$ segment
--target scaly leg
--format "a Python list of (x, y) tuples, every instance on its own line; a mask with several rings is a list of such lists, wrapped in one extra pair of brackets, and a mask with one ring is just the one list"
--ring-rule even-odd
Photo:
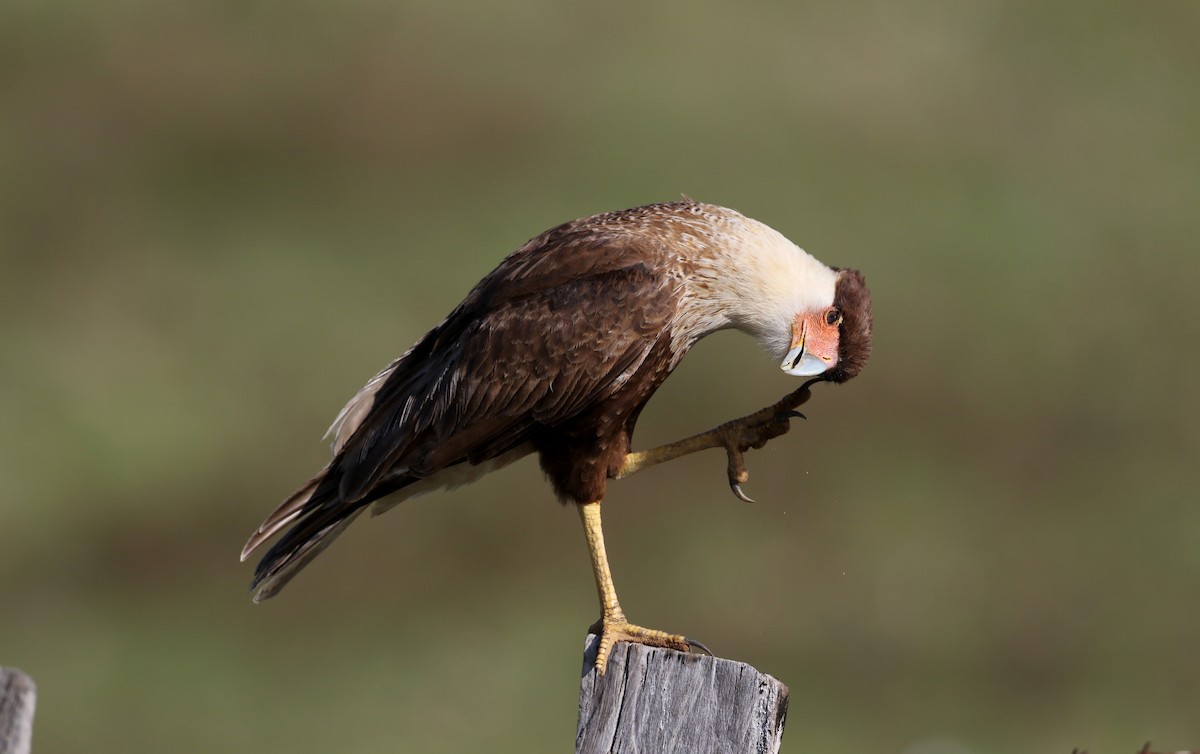
[(773, 405), (747, 416), (728, 422), (710, 430), (679, 441), (647, 450), (628, 453), (622, 468), (614, 477), (618, 479), (626, 477), (646, 468), (709, 448), (724, 447), (728, 455), (728, 476), (731, 489), (738, 498), (747, 502), (753, 502), (740, 488), (749, 476), (744, 464), (744, 452), (751, 448), (762, 448), (769, 440), (788, 432), (791, 417), (804, 417), (796, 409), (811, 397), (809, 387), (820, 379), (807, 381), (799, 388)]
[(628, 641), (654, 646), (670, 648), (685, 652), (689, 651), (689, 644), (685, 637), (630, 624), (625, 617), (618, 601), (606, 554), (601, 526), (600, 501), (578, 504), (591, 558), (602, 613), (598, 628), (601, 637), (595, 663), (600, 676), (605, 673), (608, 659), (616, 641)]

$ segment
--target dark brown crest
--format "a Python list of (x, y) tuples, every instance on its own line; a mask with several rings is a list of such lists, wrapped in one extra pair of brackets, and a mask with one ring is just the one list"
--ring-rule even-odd
[(844, 316), (840, 329), (838, 365), (829, 373), (828, 380), (839, 383), (847, 381), (857, 375), (868, 360), (872, 349), (872, 311), (869, 291), (862, 273), (852, 269), (840, 269), (835, 290), (834, 304)]

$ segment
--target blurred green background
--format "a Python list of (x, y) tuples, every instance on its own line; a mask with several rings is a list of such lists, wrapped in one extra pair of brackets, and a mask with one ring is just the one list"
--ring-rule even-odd
[[(1148, 739), (1163, 749), (1200, 747), (1199, 355), (1195, 299), (1200, 270), (1200, 6), (1193, 2), (636, 3), (230, 2), (6, 2), (0, 9), (0, 658), (38, 680), (37, 752), (283, 751), (570, 751), (583, 635), (598, 609), (576, 513), (557, 504), (532, 460), (464, 489), (425, 497), (355, 526), (277, 600), (254, 607), (245, 592), (253, 566), (236, 561), (243, 540), (273, 506), (326, 460), (321, 435), (346, 398), (439, 319), (503, 256), (539, 231), (572, 217), (690, 195), (764, 220), (828, 263), (862, 268), (873, 288), (876, 355), (858, 380), (816, 390), (805, 424), (748, 458), (753, 507), (734, 501), (724, 482), (724, 456), (712, 450), (613, 485), (604, 511), (621, 601), (636, 622), (687, 633), (790, 684), (786, 752), (1132, 752)], [(646, 410), (636, 443), (643, 448), (760, 408), (796, 386), (743, 335), (720, 333), (699, 346)]]

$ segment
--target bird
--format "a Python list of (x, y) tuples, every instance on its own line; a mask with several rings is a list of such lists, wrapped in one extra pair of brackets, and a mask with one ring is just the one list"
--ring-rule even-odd
[[(251, 535), (240, 554), (242, 560), (280, 532), (257, 566), (250, 589), (255, 603), (274, 596), (366, 509), (377, 515), (419, 494), (469, 483), (533, 453), (561, 502), (576, 506), (583, 525), (601, 609), (595, 667), (603, 675), (615, 641), (627, 641), (687, 651), (695, 643), (684, 636), (631, 624), (620, 606), (605, 549), (600, 514), (608, 482), (703, 448), (723, 447), (728, 451), (731, 489), (744, 500), (742, 453), (783, 433), (816, 382), (843, 383), (857, 375), (870, 357), (873, 325), (870, 296), (861, 271), (825, 265), (773, 229), (734, 210), (686, 198), (598, 214), (563, 223), (530, 239), (485, 276), (444, 320), (372, 378), (340, 411), (327, 434), (333, 436), (331, 461), (276, 508)], [(632, 451), (634, 426), (647, 403), (697, 340), (726, 328), (754, 336), (787, 375), (810, 378), (789, 399), (685, 440), (642, 451)]]

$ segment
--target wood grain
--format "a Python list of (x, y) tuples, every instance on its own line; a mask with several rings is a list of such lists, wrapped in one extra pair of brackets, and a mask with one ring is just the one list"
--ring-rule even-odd
[(783, 683), (743, 662), (618, 642), (602, 677), (593, 668), (597, 637), (589, 633), (585, 647), (576, 754), (643, 753), (733, 754), (738, 753), (768, 754), (778, 752), (786, 718), (789, 691)]
[(31, 678), (19, 670), (0, 667), (0, 754), (29, 754), (31, 746), (32, 725), (36, 698), (36, 688)]

